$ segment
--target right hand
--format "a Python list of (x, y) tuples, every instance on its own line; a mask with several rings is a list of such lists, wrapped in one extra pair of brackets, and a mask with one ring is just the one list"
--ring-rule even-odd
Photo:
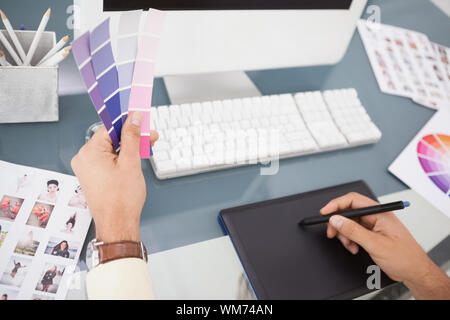
[[(425, 277), (436, 267), (410, 233), (392, 211), (387, 213), (378, 214), (361, 217), (354, 220), (337, 215), (331, 218), (327, 228), (327, 235), (330, 239), (336, 237), (341, 241), (345, 248), (353, 254), (357, 254), (360, 246), (364, 248), (378, 266), (393, 280), (412, 284)], [(357, 193), (350, 193), (332, 200), (324, 207), (320, 211), (323, 216), (334, 212), (377, 205), (378, 203), (369, 198)]]

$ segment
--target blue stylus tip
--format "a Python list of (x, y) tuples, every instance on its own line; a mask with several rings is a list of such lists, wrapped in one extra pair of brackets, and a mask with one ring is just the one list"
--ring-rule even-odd
[(403, 204), (405, 208), (410, 206), (410, 202), (408, 201), (403, 201)]

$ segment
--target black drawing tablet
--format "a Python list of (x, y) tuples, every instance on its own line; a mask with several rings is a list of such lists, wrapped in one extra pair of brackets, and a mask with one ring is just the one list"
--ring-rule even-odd
[[(245, 270), (248, 278), (258, 299), (348, 299), (360, 296), (371, 291), (366, 284), (368, 278), (371, 274), (366, 273), (368, 266), (375, 264), (367, 253), (361, 248), (356, 256), (347, 251), (336, 238), (331, 240), (326, 237), (326, 224), (299, 228), (298, 223), (302, 218), (318, 214), (320, 209), (330, 200), (352, 191), (360, 193), (376, 200), (375, 196), (365, 182), (359, 181), (328, 188), (223, 210), (219, 216), (222, 226), (229, 235)], [(381, 288), (394, 282), (381, 272)]]

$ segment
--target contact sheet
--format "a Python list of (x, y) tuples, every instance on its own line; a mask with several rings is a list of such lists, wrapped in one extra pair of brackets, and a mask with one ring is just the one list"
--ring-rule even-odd
[(75, 177), (0, 161), (0, 298), (8, 300), (21, 299), (45, 300), (64, 299), (69, 289), (80, 255), (82, 247), (92, 219), (82, 190)]
[(432, 43), (425, 34), (418, 32), (393, 26), (369, 22), (361, 19), (358, 23), (358, 29), (381, 91), (386, 93), (410, 98), (415, 102), (432, 109), (447, 108), (450, 104), (450, 96), (448, 92), (450, 85), (450, 77), (448, 73), (448, 48)]

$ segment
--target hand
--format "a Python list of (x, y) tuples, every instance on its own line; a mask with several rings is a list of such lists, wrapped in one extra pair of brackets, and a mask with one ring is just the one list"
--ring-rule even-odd
[[(95, 134), (80, 150), (72, 159), (71, 166), (80, 183), (95, 223), (97, 240), (108, 243), (126, 240), (140, 242), (139, 228), (141, 212), (146, 198), (146, 191), (145, 180), (142, 173), (139, 150), (140, 136), (140, 129), (142, 118), (142, 112), (134, 112), (127, 119), (123, 126), (121, 138), (121, 150), (119, 156), (113, 151), (112, 142), (104, 126), (100, 128)], [(156, 141), (159, 135), (155, 132), (151, 132), (150, 138), (152, 146)]]
[[(331, 217), (327, 229), (327, 238), (337, 237), (348, 251), (357, 255), (360, 246), (364, 248), (379, 267), (393, 280), (404, 282), (410, 289), (416, 298), (440, 298), (445, 297), (450, 298), (450, 279), (435, 265), (401, 222), (392, 212), (366, 216), (352, 220), (338, 215)], [(350, 193), (330, 201), (326, 206), (321, 209), (321, 214), (325, 215), (335, 212), (377, 205), (378, 203), (367, 197), (356, 193)]]

